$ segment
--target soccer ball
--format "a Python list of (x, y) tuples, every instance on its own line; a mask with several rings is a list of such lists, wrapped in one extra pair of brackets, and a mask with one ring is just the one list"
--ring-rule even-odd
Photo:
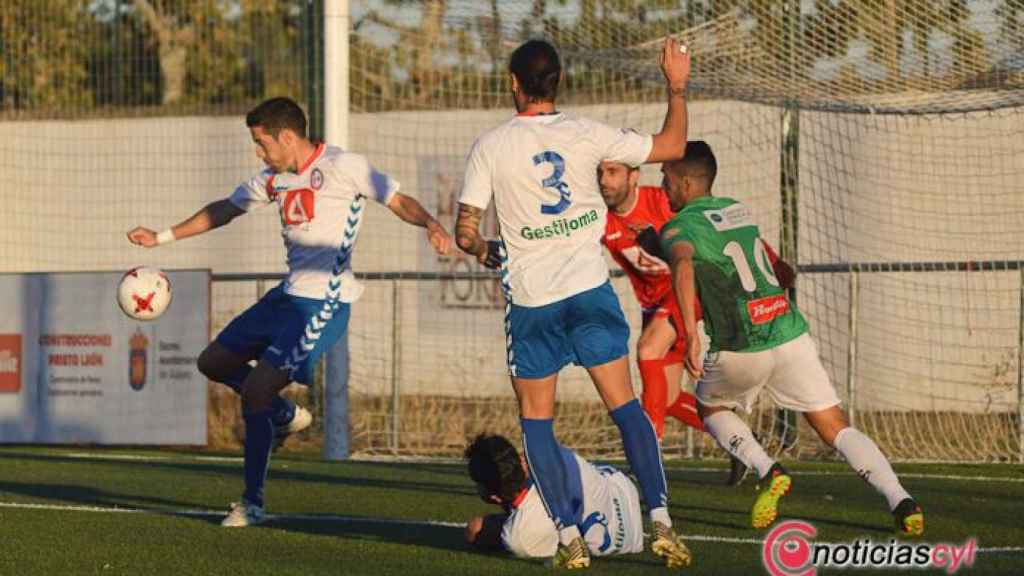
[(165, 274), (159, 269), (148, 267), (137, 267), (126, 272), (119, 283), (118, 292), (118, 302), (123, 312), (133, 319), (146, 321), (156, 319), (164, 313), (172, 301), (172, 291), (170, 282)]

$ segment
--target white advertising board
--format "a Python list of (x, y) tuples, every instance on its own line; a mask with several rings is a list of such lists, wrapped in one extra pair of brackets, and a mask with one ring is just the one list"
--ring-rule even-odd
[(195, 360), (209, 341), (210, 279), (208, 270), (167, 271), (173, 290), (173, 300), (165, 315), (151, 322), (134, 321), (121, 312), (115, 296), (121, 273), (53, 273), (0, 275), (0, 387), (0, 443), (205, 444), (207, 436), (207, 379), (197, 371)]

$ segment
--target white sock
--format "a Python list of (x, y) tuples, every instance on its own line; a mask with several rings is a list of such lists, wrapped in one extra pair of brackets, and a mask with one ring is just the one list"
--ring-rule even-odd
[(775, 462), (764, 450), (754, 437), (750, 429), (743, 420), (730, 410), (725, 410), (714, 413), (703, 420), (706, 431), (714, 438), (721, 447), (749, 467), (753, 467), (757, 470), (760, 477), (764, 477)]
[(834, 445), (844, 457), (850, 466), (867, 482), (886, 497), (891, 511), (904, 499), (911, 496), (901, 485), (889, 462), (872, 440), (858, 430), (852, 427), (847, 427), (840, 431), (835, 438)]
[(652, 522), (659, 522), (667, 527), (671, 527), (672, 523), (667, 507), (658, 507), (650, 510), (649, 514)]
[(567, 546), (576, 538), (581, 536), (581, 533), (576, 525), (572, 525), (560, 529), (558, 534), (560, 543)]

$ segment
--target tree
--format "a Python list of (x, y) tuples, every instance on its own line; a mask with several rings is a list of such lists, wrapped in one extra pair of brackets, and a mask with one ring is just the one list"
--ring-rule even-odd
[(986, 66), (987, 58), (980, 32), (971, 26), (970, 13), (964, 0), (946, 0), (942, 3), (931, 0), (842, 0), (838, 2), (827, 0), (815, 0), (815, 15), (805, 18), (803, 30), (804, 45), (821, 48), (824, 56), (837, 56), (845, 54), (856, 39), (868, 43), (870, 59), (886, 69), (886, 81), (891, 85), (900, 85), (908, 79), (909, 72), (902, 59), (906, 49), (903, 40), (909, 34), (911, 54), (916, 54), (922, 62), (922, 75), (926, 77), (934, 75), (933, 54), (930, 41), (937, 32), (944, 32), (953, 39), (953, 72), (975, 71)]
[(444, 22), (447, 6), (446, 0), (385, 0), (386, 4), (396, 6), (415, 4), (422, 8), (419, 26), (411, 26), (399, 24), (374, 10), (367, 15), (366, 19), (398, 32), (400, 38), (393, 47), (396, 65), (407, 73), (409, 80), (406, 84), (411, 93), (410, 99), (417, 108), (427, 106), (441, 80), (442, 70), (435, 62), (435, 55), (446, 52), (450, 47), (449, 39), (445, 35), (445, 27)]
[[(260, 75), (265, 69), (253, 69), (253, 63), (269, 63), (283, 53), (286, 65), (295, 68), (303, 61), (296, 49), (301, 1), (245, 0), (234, 2), (199, 0), (133, 0), (138, 13), (156, 41), (162, 82), (162, 104), (167, 105), (181, 102), (202, 103), (233, 102), (253, 94), (253, 74)], [(274, 78), (259, 77), (257, 84), (263, 88), (274, 83)], [(290, 79), (277, 86), (278, 90), (301, 84)]]
[(26, 110), (31, 109), (64, 112), (92, 106), (92, 93), (88, 84), (88, 41), (95, 33), (95, 23), (80, 0), (54, 0), (43, 2), (31, 0), (6, 0), (0, 14), (0, 110)]
[[(185, 91), (187, 51), (196, 38), (195, 25), (191, 17), (189, 8), (202, 9), (195, 4), (203, 4), (209, 9), (210, 3), (185, 2), (187, 3), (134, 0), (140, 15), (156, 38), (163, 87), (162, 104), (174, 104), (183, 98)], [(192, 4), (192, 6), (180, 6), (183, 4)], [(175, 10), (175, 4), (180, 7)]]

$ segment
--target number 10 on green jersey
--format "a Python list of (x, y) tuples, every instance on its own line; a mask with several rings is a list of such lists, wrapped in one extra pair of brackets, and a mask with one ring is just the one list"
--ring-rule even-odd
[(667, 255), (675, 243), (685, 240), (694, 246), (693, 262), (698, 295), (707, 332), (711, 341), (709, 351), (755, 352), (779, 346), (807, 332), (807, 322), (794, 304), (790, 302), (774, 273), (772, 263), (749, 210), (744, 204), (728, 198), (706, 196), (691, 200), (662, 230), (663, 249)]

